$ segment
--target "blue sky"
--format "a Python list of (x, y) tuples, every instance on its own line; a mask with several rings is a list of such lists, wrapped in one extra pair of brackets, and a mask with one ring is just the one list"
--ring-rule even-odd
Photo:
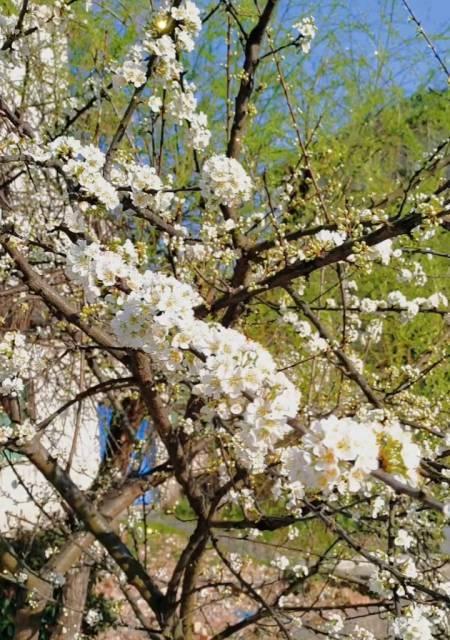
[[(450, 0), (408, 0), (408, 4), (426, 32), (430, 37), (448, 68), (450, 64)], [(406, 38), (413, 38), (416, 33), (416, 28), (401, 0), (390, 0), (383, 2), (376, 0), (349, 0), (348, 4), (356, 14), (360, 14), (367, 17), (375, 25), (379, 19), (380, 5), (385, 5), (389, 9), (393, 10), (397, 26), (402, 36)], [(438, 65), (424, 39), (419, 36), (416, 49), (420, 51), (419, 40), (425, 58), (432, 64)], [(380, 34), (383, 30), (383, 25), (379, 24)]]
[[(318, 28), (318, 35), (308, 56), (307, 69), (312, 73), (332, 55), (345, 57), (355, 68), (360, 67), (361, 73), (370, 75), (369, 66), (372, 70), (379, 68), (379, 84), (385, 87), (400, 85), (410, 94), (420, 87), (445, 88), (447, 77), (422, 37), (418, 35), (416, 26), (410, 19), (402, 0), (280, 0), (273, 25), (284, 31), (277, 40), (283, 42), (292, 32), (292, 25), (304, 16), (314, 15)], [(450, 0), (407, 0), (413, 11), (430, 37), (448, 68), (450, 64)], [(197, 0), (205, 11), (216, 4), (216, 0)], [(330, 44), (330, 34), (335, 35), (335, 42)], [(222, 39), (218, 45), (220, 52), (223, 45)], [(261, 7), (265, 0), (258, 0)], [(368, 66), (364, 72), (364, 61)]]
[[(410, 19), (402, 0), (280, 0), (272, 25), (276, 31), (275, 40), (279, 45), (290, 40), (295, 32), (293, 25), (304, 17), (313, 15), (319, 31), (309, 54), (304, 56), (292, 49), (288, 50), (283, 65), (286, 76), (293, 86), (299, 105), (307, 115), (309, 126), (322, 113), (332, 114), (336, 124), (346, 122), (360, 95), (362, 102), (368, 97), (380, 107), (397, 102), (401, 93), (410, 95), (430, 89), (440, 91), (447, 88), (447, 77), (422, 36), (417, 33), (417, 27)], [(446, 65), (450, 68), (450, 0), (407, 0), (412, 10), (435, 45)], [(218, 30), (211, 24), (216, 40), (214, 44), (215, 56), (210, 63), (199, 54), (193, 75), (201, 95), (208, 96), (211, 91), (212, 70), (218, 61), (223, 62), (225, 54), (224, 38), (225, 26)], [(216, 4), (216, 0), (197, 0), (205, 13)], [(266, 92), (264, 99), (271, 100), (271, 92)], [(264, 100), (260, 105), (260, 113), (264, 112)], [(257, 0), (260, 7), (266, 0)], [(314, 105), (307, 102), (314, 96)], [(215, 114), (216, 118), (223, 117), (221, 112)], [(259, 77), (263, 75), (264, 69), (260, 68)], [(236, 50), (242, 53), (238, 45)]]
[[(382, 56), (384, 51), (390, 68), (397, 74), (400, 84), (410, 89), (423, 82), (427, 82), (426, 78), (429, 73), (435, 71), (435, 76), (431, 84), (445, 86), (446, 80), (445, 74), (422, 36), (418, 35), (416, 26), (411, 20), (402, 0), (315, 0), (314, 2), (294, 0), (282, 0), (282, 10), (287, 18), (304, 11), (315, 16), (320, 30), (328, 31), (334, 23), (346, 50), (355, 49), (355, 56), (362, 52), (375, 62), (375, 56)], [(429, 36), (446, 65), (450, 68), (450, 0), (407, 0), (409, 5)], [(394, 34), (389, 26), (397, 32)], [(366, 27), (371, 31), (370, 36)]]
[(450, 28), (450, 4), (449, 0), (411, 0), (409, 3), (414, 13), (416, 13), (417, 17), (423, 21), (423, 25), (425, 28), (429, 27), (434, 31), (445, 30)]

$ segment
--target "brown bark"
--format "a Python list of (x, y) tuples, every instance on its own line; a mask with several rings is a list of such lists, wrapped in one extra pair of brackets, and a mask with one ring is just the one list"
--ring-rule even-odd
[[(38, 596), (33, 607), (23, 606), (17, 612), (15, 622), (16, 627), (15, 640), (37, 640), (41, 623), (42, 614), (53, 592), (53, 587), (48, 583), (30, 572), (26, 585), (28, 589), (34, 589)], [(128, 507), (151, 486), (156, 486), (164, 480), (166, 474), (156, 474), (149, 480), (140, 479), (131, 481), (123, 487), (119, 495), (114, 489), (106, 497), (99, 507), (99, 511), (106, 517), (111, 519), (113, 526), (123, 512)], [(85, 550), (95, 541), (95, 536), (87, 531), (80, 531), (75, 534), (64, 544), (59, 553), (52, 557), (42, 569), (42, 574), (52, 571), (58, 574), (65, 575), (69, 569), (77, 563)], [(0, 556), (0, 565), (12, 573), (18, 572), (21, 568), (19, 561), (5, 549)]]
[(40, 609), (36, 611), (26, 609), (20, 609), (16, 615), (15, 622), (15, 631), (14, 640), (38, 640), (40, 625), (42, 614), (42, 610)]
[(74, 640), (80, 632), (88, 589), (90, 573), (90, 566), (83, 566), (69, 571), (63, 590), (63, 604), (58, 616), (57, 626), (51, 636), (51, 640)]

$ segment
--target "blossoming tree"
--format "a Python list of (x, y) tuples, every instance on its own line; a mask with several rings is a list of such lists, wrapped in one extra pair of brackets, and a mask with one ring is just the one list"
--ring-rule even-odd
[[(299, 15), (289, 26), (277, 24), (282, 1), (201, 4), (179, 0), (144, 9), (141, 2), (7, 1), (0, 23), (0, 144), (1, 266), (0, 419), (2, 515), (0, 553), (5, 598), (13, 592), (12, 625), (3, 629), (19, 640), (93, 637), (109, 624), (122, 625), (118, 638), (137, 628), (142, 637), (170, 640), (204, 638), (443, 638), (449, 635), (450, 586), (442, 542), (450, 513), (448, 403), (444, 387), (449, 313), (445, 291), (448, 275), (448, 104), (431, 133), (412, 123), (416, 144), (391, 155), (375, 143), (390, 144), (392, 111), (339, 122), (333, 109), (319, 116), (317, 103), (308, 110), (293, 69), (314, 55), (315, 19)], [(149, 536), (168, 486), (175, 487), (189, 523), (188, 534), (163, 568)], [(112, 580), (131, 608), (128, 622), (101, 607), (92, 576)], [(105, 458), (100, 460), (97, 409), (101, 404), (114, 411)], [(444, 61), (406, 2), (441, 71), (448, 73)], [(364, 616), (382, 615), (386, 623), (377, 637), (364, 624)], [(158, 458), (150, 472), (139, 472), (140, 463), (151, 448)], [(132, 505), (151, 489), (156, 490), (151, 507)], [(144, 418), (151, 424), (144, 441), (136, 436)], [(383, 155), (375, 170), (371, 152)], [(353, 137), (358, 124), (367, 134)]]

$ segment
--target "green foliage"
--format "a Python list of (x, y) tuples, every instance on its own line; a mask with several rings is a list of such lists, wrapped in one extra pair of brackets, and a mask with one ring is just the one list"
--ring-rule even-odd
[[(424, 157), (447, 135), (450, 118), (450, 102), (446, 92), (421, 91), (408, 98), (399, 88), (388, 96), (380, 91), (368, 96), (352, 113), (352, 121), (336, 131), (319, 130), (316, 135), (313, 160), (314, 168), (326, 196), (332, 221), (338, 221), (348, 206), (370, 209), (372, 202), (380, 202), (388, 194), (407, 189), (410, 176), (424, 163)], [(421, 313), (408, 323), (402, 324), (399, 313), (385, 314), (382, 340), (377, 344), (370, 344), (367, 352), (362, 345), (356, 345), (357, 351), (363, 354), (366, 362), (366, 372), (377, 390), (390, 392), (405, 380), (400, 367), (439, 359), (448, 347), (448, 334), (444, 317), (430, 313)], [(422, 246), (422, 238), (407, 237), (397, 240), (396, 245), (411, 259), (405, 263), (413, 268), (414, 264), (420, 264), (428, 275), (428, 282), (422, 287), (417, 282), (399, 283), (399, 269), (394, 258), (388, 266), (380, 265), (368, 275), (366, 271), (347, 265), (344, 272), (346, 280), (354, 280), (358, 287), (358, 297), (385, 300), (389, 292), (400, 289), (408, 299), (428, 296), (439, 291), (450, 298), (447, 239), (444, 231), (438, 229), (426, 244), (429, 249), (445, 255), (431, 259), (414, 251)], [(302, 349), (302, 340), (284, 324), (280, 324), (278, 314), (263, 304), (255, 307), (248, 321), (250, 335), (265, 342), (284, 364), (287, 340), (292, 341), (296, 351)], [(307, 299), (320, 307), (339, 292), (339, 274), (334, 269), (312, 275), (307, 284)], [(444, 362), (412, 388), (428, 400), (438, 399), (446, 405), (449, 376), (449, 366)], [(318, 221), (317, 206), (310, 204), (313, 188), (309, 185), (309, 191), (290, 221), (291, 228), (314, 226)], [(316, 362), (305, 353), (305, 362), (294, 370), (303, 392), (310, 393)], [(336, 370), (333, 385), (315, 394), (315, 403), (319, 406), (326, 402), (326, 408), (331, 409), (340, 391), (339, 374)], [(343, 335), (342, 312), (324, 310), (320, 312), (320, 318), (338, 340)], [(428, 193), (437, 186), (439, 171), (424, 178), (418, 192)], [(399, 197), (380, 209), (390, 216), (398, 214)], [(276, 292), (272, 297), (274, 304), (289, 303), (289, 297)], [(398, 369), (396, 379), (385, 376), (392, 366)], [(374, 316), (361, 314), (363, 324)], [(394, 104), (381, 106), (389, 98)], [(413, 206), (406, 204), (404, 214)]]
[(0, 638), (6, 640), (14, 638), (14, 604), (13, 595), (11, 592), (11, 588), (7, 586), (3, 587), (0, 584)]
[(195, 514), (193, 511), (186, 498), (182, 498), (182, 499), (178, 501), (175, 507), (175, 511), (174, 513), (175, 517), (181, 520), (191, 520), (195, 519)]
[(115, 600), (106, 597), (101, 594), (90, 593), (86, 601), (85, 610), (88, 611), (92, 609), (99, 613), (99, 621), (95, 624), (88, 624), (84, 621), (82, 628), (83, 634), (88, 637), (96, 637), (98, 633), (105, 629), (115, 628), (115, 627), (119, 620), (117, 604)]
[[(8, 640), (14, 638), (15, 630), (14, 620), (19, 602), (17, 591), (17, 587), (3, 580), (0, 584), (0, 640)], [(50, 640), (57, 617), (59, 607), (58, 602), (51, 602), (46, 607), (42, 617), (42, 621), (39, 632), (39, 640)]]

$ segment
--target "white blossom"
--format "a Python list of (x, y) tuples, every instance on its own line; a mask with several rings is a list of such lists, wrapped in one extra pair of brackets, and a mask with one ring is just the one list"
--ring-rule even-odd
[(232, 207), (240, 204), (249, 200), (252, 192), (252, 183), (249, 177), (239, 162), (232, 158), (228, 158), (223, 155), (215, 155), (208, 159), (203, 165), (200, 182), (202, 194), (207, 200), (212, 200), (224, 205)]
[(370, 247), (370, 255), (374, 261), (375, 260), (379, 259), (383, 265), (389, 265), (390, 261), (393, 251), (393, 244), (391, 239), (388, 239)]
[(393, 625), (394, 634), (404, 640), (433, 640), (433, 624), (426, 615), (424, 608), (419, 605), (412, 605), (406, 612), (405, 614), (395, 619)]
[(298, 22), (293, 25), (293, 28), (298, 31), (301, 37), (300, 43), (300, 47), (303, 53), (305, 54), (309, 53), (311, 46), (312, 41), (315, 37), (317, 32), (317, 27), (314, 18), (311, 16), (303, 18)]
[(22, 378), (26, 372), (30, 359), (29, 345), (27, 347), (25, 335), (16, 331), (8, 331), (3, 334), (0, 339), (0, 395), (10, 395), (15, 396), (21, 393), (25, 387)]
[(86, 623), (89, 627), (94, 627), (102, 621), (103, 617), (101, 611), (100, 611), (96, 609), (90, 608), (86, 613), (84, 618)]
[(115, 209), (119, 204), (119, 198), (114, 186), (103, 177), (101, 170), (105, 162), (105, 156), (98, 148), (91, 145), (82, 145), (77, 139), (66, 137), (61, 137), (49, 144), (49, 149), (55, 156), (60, 157), (65, 161), (63, 167), (64, 172), (76, 181), (88, 195), (96, 199), (108, 209)]
[(324, 229), (314, 235), (314, 239), (319, 242), (325, 246), (340, 246), (345, 242), (346, 238), (345, 234), (337, 231), (332, 231)]
[(394, 540), (394, 544), (406, 550), (408, 550), (414, 542), (414, 538), (404, 529), (400, 528), (398, 531), (396, 536)]

